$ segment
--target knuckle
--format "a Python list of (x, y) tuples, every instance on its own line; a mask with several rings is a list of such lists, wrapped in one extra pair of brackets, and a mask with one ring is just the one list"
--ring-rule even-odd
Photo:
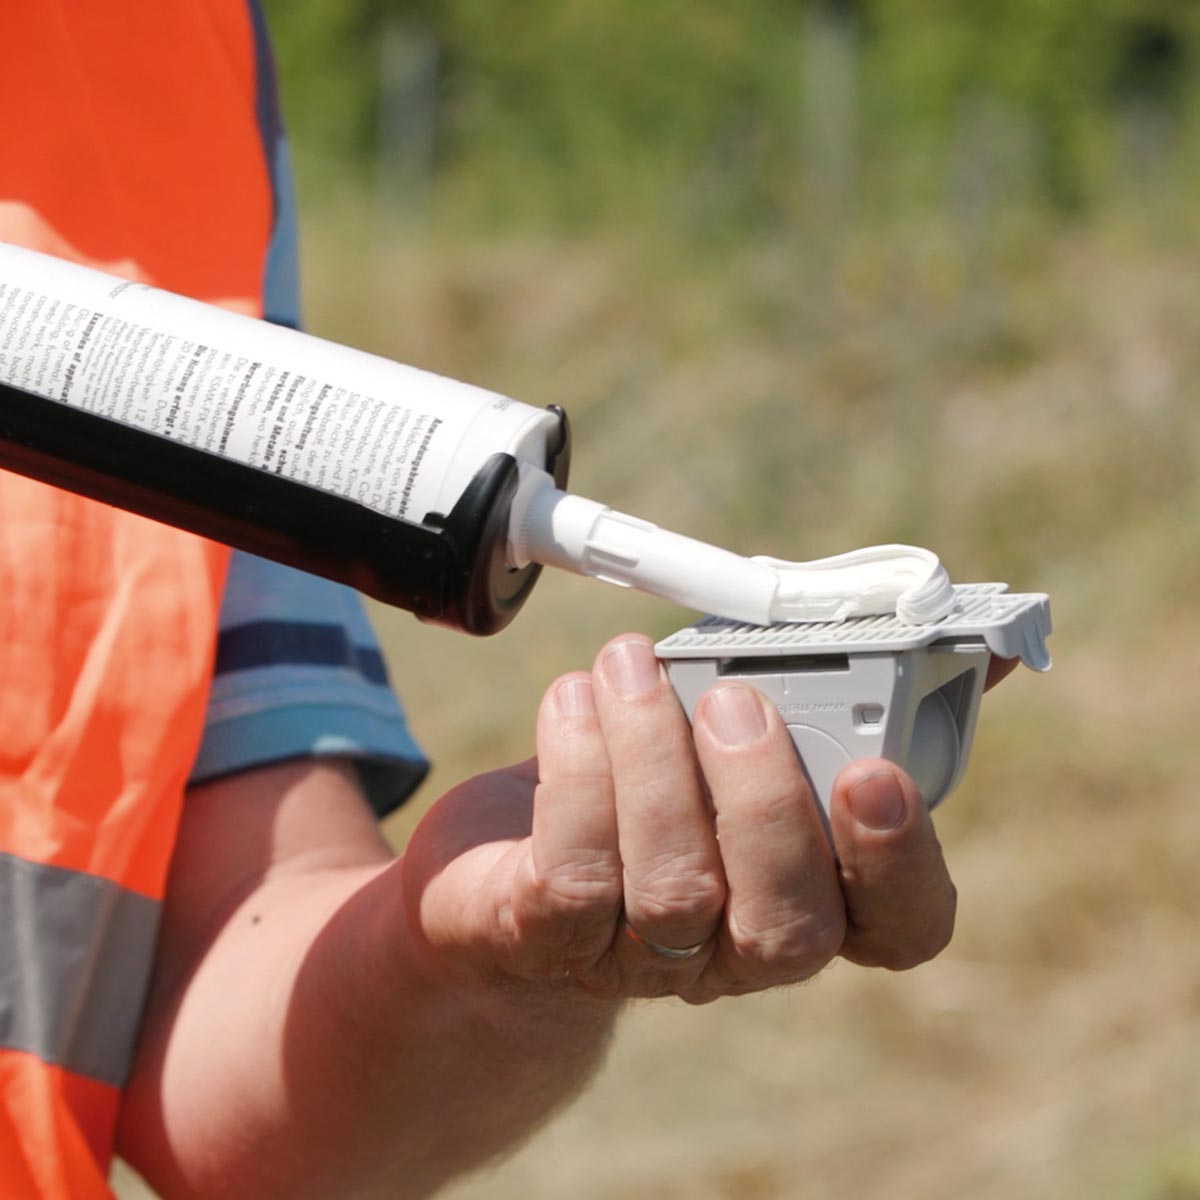
[[(535, 789), (534, 805), (553, 806), (569, 801), (612, 805), (615, 795), (615, 787), (610, 767), (602, 747), (598, 747), (587, 734), (576, 729), (556, 734), (559, 761), (555, 763), (552, 780), (543, 775)], [(545, 772), (545, 759), (539, 759), (538, 770)]]
[(814, 976), (840, 953), (846, 934), (846, 920), (841, 912), (821, 918), (812, 914), (770, 925), (750, 929), (734, 924), (731, 931), (733, 945), (744, 972), (752, 978), (770, 983), (799, 981)]
[(664, 813), (679, 809), (681, 796), (686, 797), (694, 786), (696, 779), (691, 760), (682, 753), (679, 747), (667, 743), (668, 739), (657, 740), (641, 763), (644, 774), (631, 788), (644, 810), (649, 813)]
[(713, 922), (721, 912), (724, 897), (715, 884), (684, 893), (666, 893), (629, 887), (626, 892), (626, 908), (636, 913), (638, 929), (668, 928), (679, 926), (707, 925)]
[(502, 939), (512, 948), (512, 953), (528, 965), (526, 973), (554, 976), (591, 970), (610, 940), (621, 900), (620, 868), (607, 855), (597, 854), (566, 866), (532, 872), (516, 890), (506, 923), (507, 931)]
[(760, 788), (754, 807), (754, 818), (756, 826), (769, 832), (777, 830), (788, 833), (795, 828), (797, 813), (801, 806), (815, 803), (810, 784), (789, 742), (788, 749), (791, 756), (786, 761), (789, 773), (775, 772), (772, 776), (773, 788)]
[(590, 857), (574, 861), (568, 866), (560, 866), (538, 872), (534, 884), (541, 907), (564, 916), (586, 916), (599, 911), (608, 911), (620, 905), (623, 893), (620, 862), (615, 854), (594, 854)]
[(626, 905), (636, 910), (640, 919), (667, 926), (674, 924), (716, 920), (724, 907), (726, 892), (724, 880), (705, 862), (701, 862), (698, 856), (674, 855), (659, 862), (650, 864), (630, 873), (625, 885)]
[(759, 787), (748, 797), (717, 812), (717, 827), (720, 834), (735, 833), (744, 824), (752, 824), (757, 836), (766, 841), (776, 837), (793, 842), (797, 836), (798, 814), (802, 814), (805, 806), (815, 803), (809, 785), (793, 752), (789, 763), (795, 767), (794, 777), (784, 777), (782, 787), (777, 776), (771, 780), (776, 785), (768, 789)]

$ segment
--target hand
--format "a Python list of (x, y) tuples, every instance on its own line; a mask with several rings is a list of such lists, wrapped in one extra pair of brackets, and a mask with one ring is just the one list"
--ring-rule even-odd
[[(591, 672), (566, 675), (550, 687), (539, 710), (536, 760), (469, 781), (439, 801), (411, 840), (404, 869), (410, 921), (432, 964), (463, 979), (520, 981), (580, 990), (608, 1000), (673, 994), (697, 1003), (808, 979), (838, 954), (861, 964), (903, 969), (933, 957), (947, 944), (954, 925), (955, 893), (927, 812), (912, 781), (894, 765), (874, 759), (847, 766), (836, 782), (830, 807), (834, 854), (788, 734), (775, 708), (743, 684), (718, 684), (700, 700), (691, 729), (646, 638), (625, 635), (603, 648)], [(684, 958), (661, 952), (696, 949)]]
[[(602, 1057), (623, 998), (675, 994), (695, 1003), (806, 979), (837, 954), (865, 964), (904, 968), (936, 954), (952, 933), (955, 898), (930, 821), (909, 778), (884, 761), (855, 763), (837, 780), (832, 805), (833, 854), (788, 736), (775, 710), (745, 685), (720, 684), (703, 699), (691, 730), (645, 639), (624, 636), (603, 649), (592, 672), (567, 675), (549, 688), (538, 717), (538, 760), (472, 780), (440, 799), (414, 834), (403, 860), (393, 861), (347, 765), (301, 762), (259, 769), (193, 789), (184, 808), (137, 1062), (122, 1097), (121, 1150), (164, 1196), (306, 1200), (331, 1195), (422, 1197), (516, 1143), (585, 1083)], [(654, 948), (698, 948), (680, 959)]]

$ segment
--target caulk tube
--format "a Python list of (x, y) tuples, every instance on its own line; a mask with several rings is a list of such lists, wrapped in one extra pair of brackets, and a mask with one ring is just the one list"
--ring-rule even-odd
[(505, 626), (526, 598), (540, 569), (533, 564), (514, 571), (507, 561), (509, 511), (519, 481), (519, 462), (551, 471), (564, 484), (570, 453), (562, 410), (533, 408), (489, 391), (0, 242), (0, 466), (331, 578), (430, 619), (483, 635)]

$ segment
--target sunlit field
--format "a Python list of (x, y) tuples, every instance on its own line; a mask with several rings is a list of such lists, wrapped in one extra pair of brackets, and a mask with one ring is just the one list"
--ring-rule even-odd
[[(538, 403), (563, 403), (576, 427), (574, 489), (670, 527), (747, 552), (803, 559), (880, 541), (912, 541), (937, 549), (957, 581), (1000, 579), (1053, 597), (1055, 668), (1045, 677), (1021, 670), (986, 700), (969, 774), (936, 819), (961, 894), (958, 934), (941, 959), (904, 976), (838, 964), (806, 987), (694, 1009), (663, 1002), (632, 1008), (594, 1088), (506, 1163), (446, 1193), (452, 1200), (650, 1197), (666, 1200), (1009, 1200), (1013, 1198), (1180, 1200), (1200, 1196), (1200, 810), (1197, 805), (1200, 644), (1200, 261), (1195, 227), (1158, 224), (1132, 207), (1062, 230), (1029, 219), (982, 243), (940, 226), (842, 237), (825, 245), (785, 232), (708, 247), (660, 236), (447, 238), (435, 228), (380, 229), (337, 208), (310, 217), (305, 284), (311, 329)], [(420, 624), (402, 612), (374, 611), (393, 676), (436, 768), (420, 795), (388, 827), (398, 848), (425, 805), (460, 777), (527, 754), (540, 690), (560, 671), (585, 666), (606, 637), (629, 628), (663, 636), (693, 617), (662, 602), (582, 580), (546, 577), (511, 629), (483, 643)]]

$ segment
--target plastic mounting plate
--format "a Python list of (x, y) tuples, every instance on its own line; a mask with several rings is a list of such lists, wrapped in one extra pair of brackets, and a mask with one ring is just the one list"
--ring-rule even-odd
[(660, 641), (655, 647), (659, 659), (699, 659), (745, 657), (765, 658), (801, 654), (856, 654), (896, 652), (928, 646), (943, 641), (981, 638), (993, 653), (1003, 658), (1018, 658), (1037, 671), (1048, 670), (1052, 662), (1045, 642), (1052, 629), (1048, 595), (1038, 593), (1010, 594), (1005, 583), (976, 583), (954, 586), (955, 602), (950, 612), (939, 621), (926, 624), (909, 624), (892, 615), (857, 618), (834, 622), (757, 626), (710, 616)]

